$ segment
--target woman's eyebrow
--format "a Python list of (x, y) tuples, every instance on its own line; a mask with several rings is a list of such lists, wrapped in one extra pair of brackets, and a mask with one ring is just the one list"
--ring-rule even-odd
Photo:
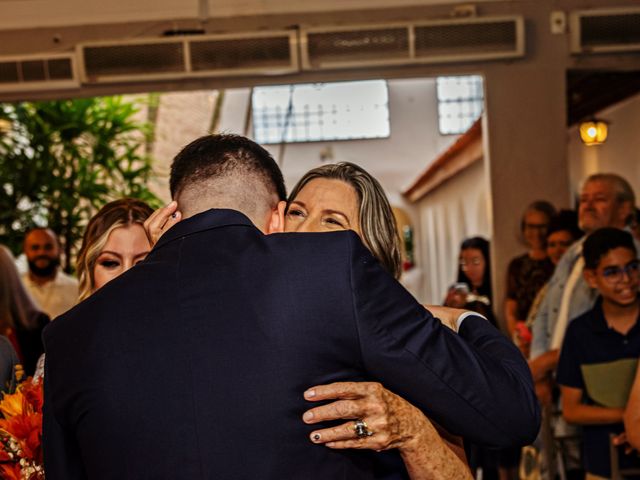
[(122, 257), (123, 256), (116, 252), (107, 250), (102, 250), (99, 255), (108, 254), (122, 258)]
[(306, 208), (306, 204), (303, 202), (298, 200), (294, 200), (290, 203), (292, 204), (296, 204), (302, 206), (304, 208)]

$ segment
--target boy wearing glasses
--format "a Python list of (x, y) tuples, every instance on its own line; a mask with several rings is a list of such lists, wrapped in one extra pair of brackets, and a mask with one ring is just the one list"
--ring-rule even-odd
[[(561, 350), (557, 373), (557, 380), (561, 387), (563, 416), (568, 422), (583, 425), (583, 463), (588, 479), (610, 478), (611, 474), (609, 448), (610, 434), (618, 434), (624, 431), (623, 418), (626, 388), (624, 378), (627, 370), (636, 371), (630, 366), (640, 355), (640, 325), (638, 321), (640, 303), (638, 295), (639, 279), (639, 264), (632, 236), (627, 232), (614, 228), (605, 228), (594, 231), (584, 242), (583, 255), (585, 262), (584, 277), (589, 286), (598, 292), (599, 296), (593, 308), (571, 322), (568, 327)], [(620, 468), (639, 468), (640, 462), (637, 456), (628, 456), (620, 453)]]

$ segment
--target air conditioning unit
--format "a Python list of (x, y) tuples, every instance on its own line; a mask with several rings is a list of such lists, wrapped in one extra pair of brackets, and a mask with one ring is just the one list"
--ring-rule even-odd
[(300, 33), (301, 59), (302, 69), (315, 70), (438, 63), (507, 59), (522, 57), (525, 53), (525, 36), (524, 19), (520, 16), (502, 17), (480, 17), (386, 24), (302, 28)]
[(117, 82), (139, 82), (156, 80), (206, 77), (221, 77), (255, 75), (279, 75), (298, 72), (297, 31), (287, 31), (257, 32), (128, 40), (80, 44), (77, 48), (80, 69), (80, 76), (83, 83), (90, 84)]
[(600, 9), (594, 10), (574, 11), (570, 13), (571, 45), (571, 52), (575, 54), (588, 54), (622, 52), (640, 51), (640, 7), (632, 8)]
[(79, 88), (80, 84), (76, 71), (74, 54), (37, 54), (26, 56), (0, 56), (0, 93), (11, 92), (51, 90)]

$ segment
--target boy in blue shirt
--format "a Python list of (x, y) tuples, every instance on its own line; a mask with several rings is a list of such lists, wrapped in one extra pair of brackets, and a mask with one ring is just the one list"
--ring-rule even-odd
[[(640, 325), (638, 318), (640, 311), (640, 302), (638, 294), (640, 266), (632, 236), (623, 230), (612, 228), (603, 228), (592, 233), (584, 242), (583, 255), (585, 262), (584, 276), (590, 287), (598, 291), (599, 296), (593, 309), (578, 317), (569, 324), (561, 350), (557, 373), (557, 380), (561, 387), (563, 416), (568, 422), (583, 425), (583, 463), (588, 479), (609, 478), (611, 474), (609, 447), (609, 437), (611, 433), (618, 434), (624, 430), (623, 422), (624, 404), (604, 406), (591, 396), (597, 389), (597, 383), (602, 384), (602, 375), (588, 376), (589, 370), (601, 366), (607, 369), (607, 374), (614, 375), (614, 368), (619, 368), (620, 360), (637, 359), (640, 355)], [(640, 468), (640, 461), (636, 455), (626, 455), (621, 451), (619, 456), (621, 468)]]

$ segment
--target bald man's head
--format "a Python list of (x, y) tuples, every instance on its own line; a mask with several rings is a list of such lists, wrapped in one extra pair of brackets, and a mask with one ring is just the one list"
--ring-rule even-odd
[(29, 269), (32, 275), (41, 278), (49, 278), (55, 275), (58, 266), (60, 262), (60, 249), (57, 237), (52, 230), (44, 228), (37, 228), (28, 232), (24, 239), (23, 249), (28, 261)]

